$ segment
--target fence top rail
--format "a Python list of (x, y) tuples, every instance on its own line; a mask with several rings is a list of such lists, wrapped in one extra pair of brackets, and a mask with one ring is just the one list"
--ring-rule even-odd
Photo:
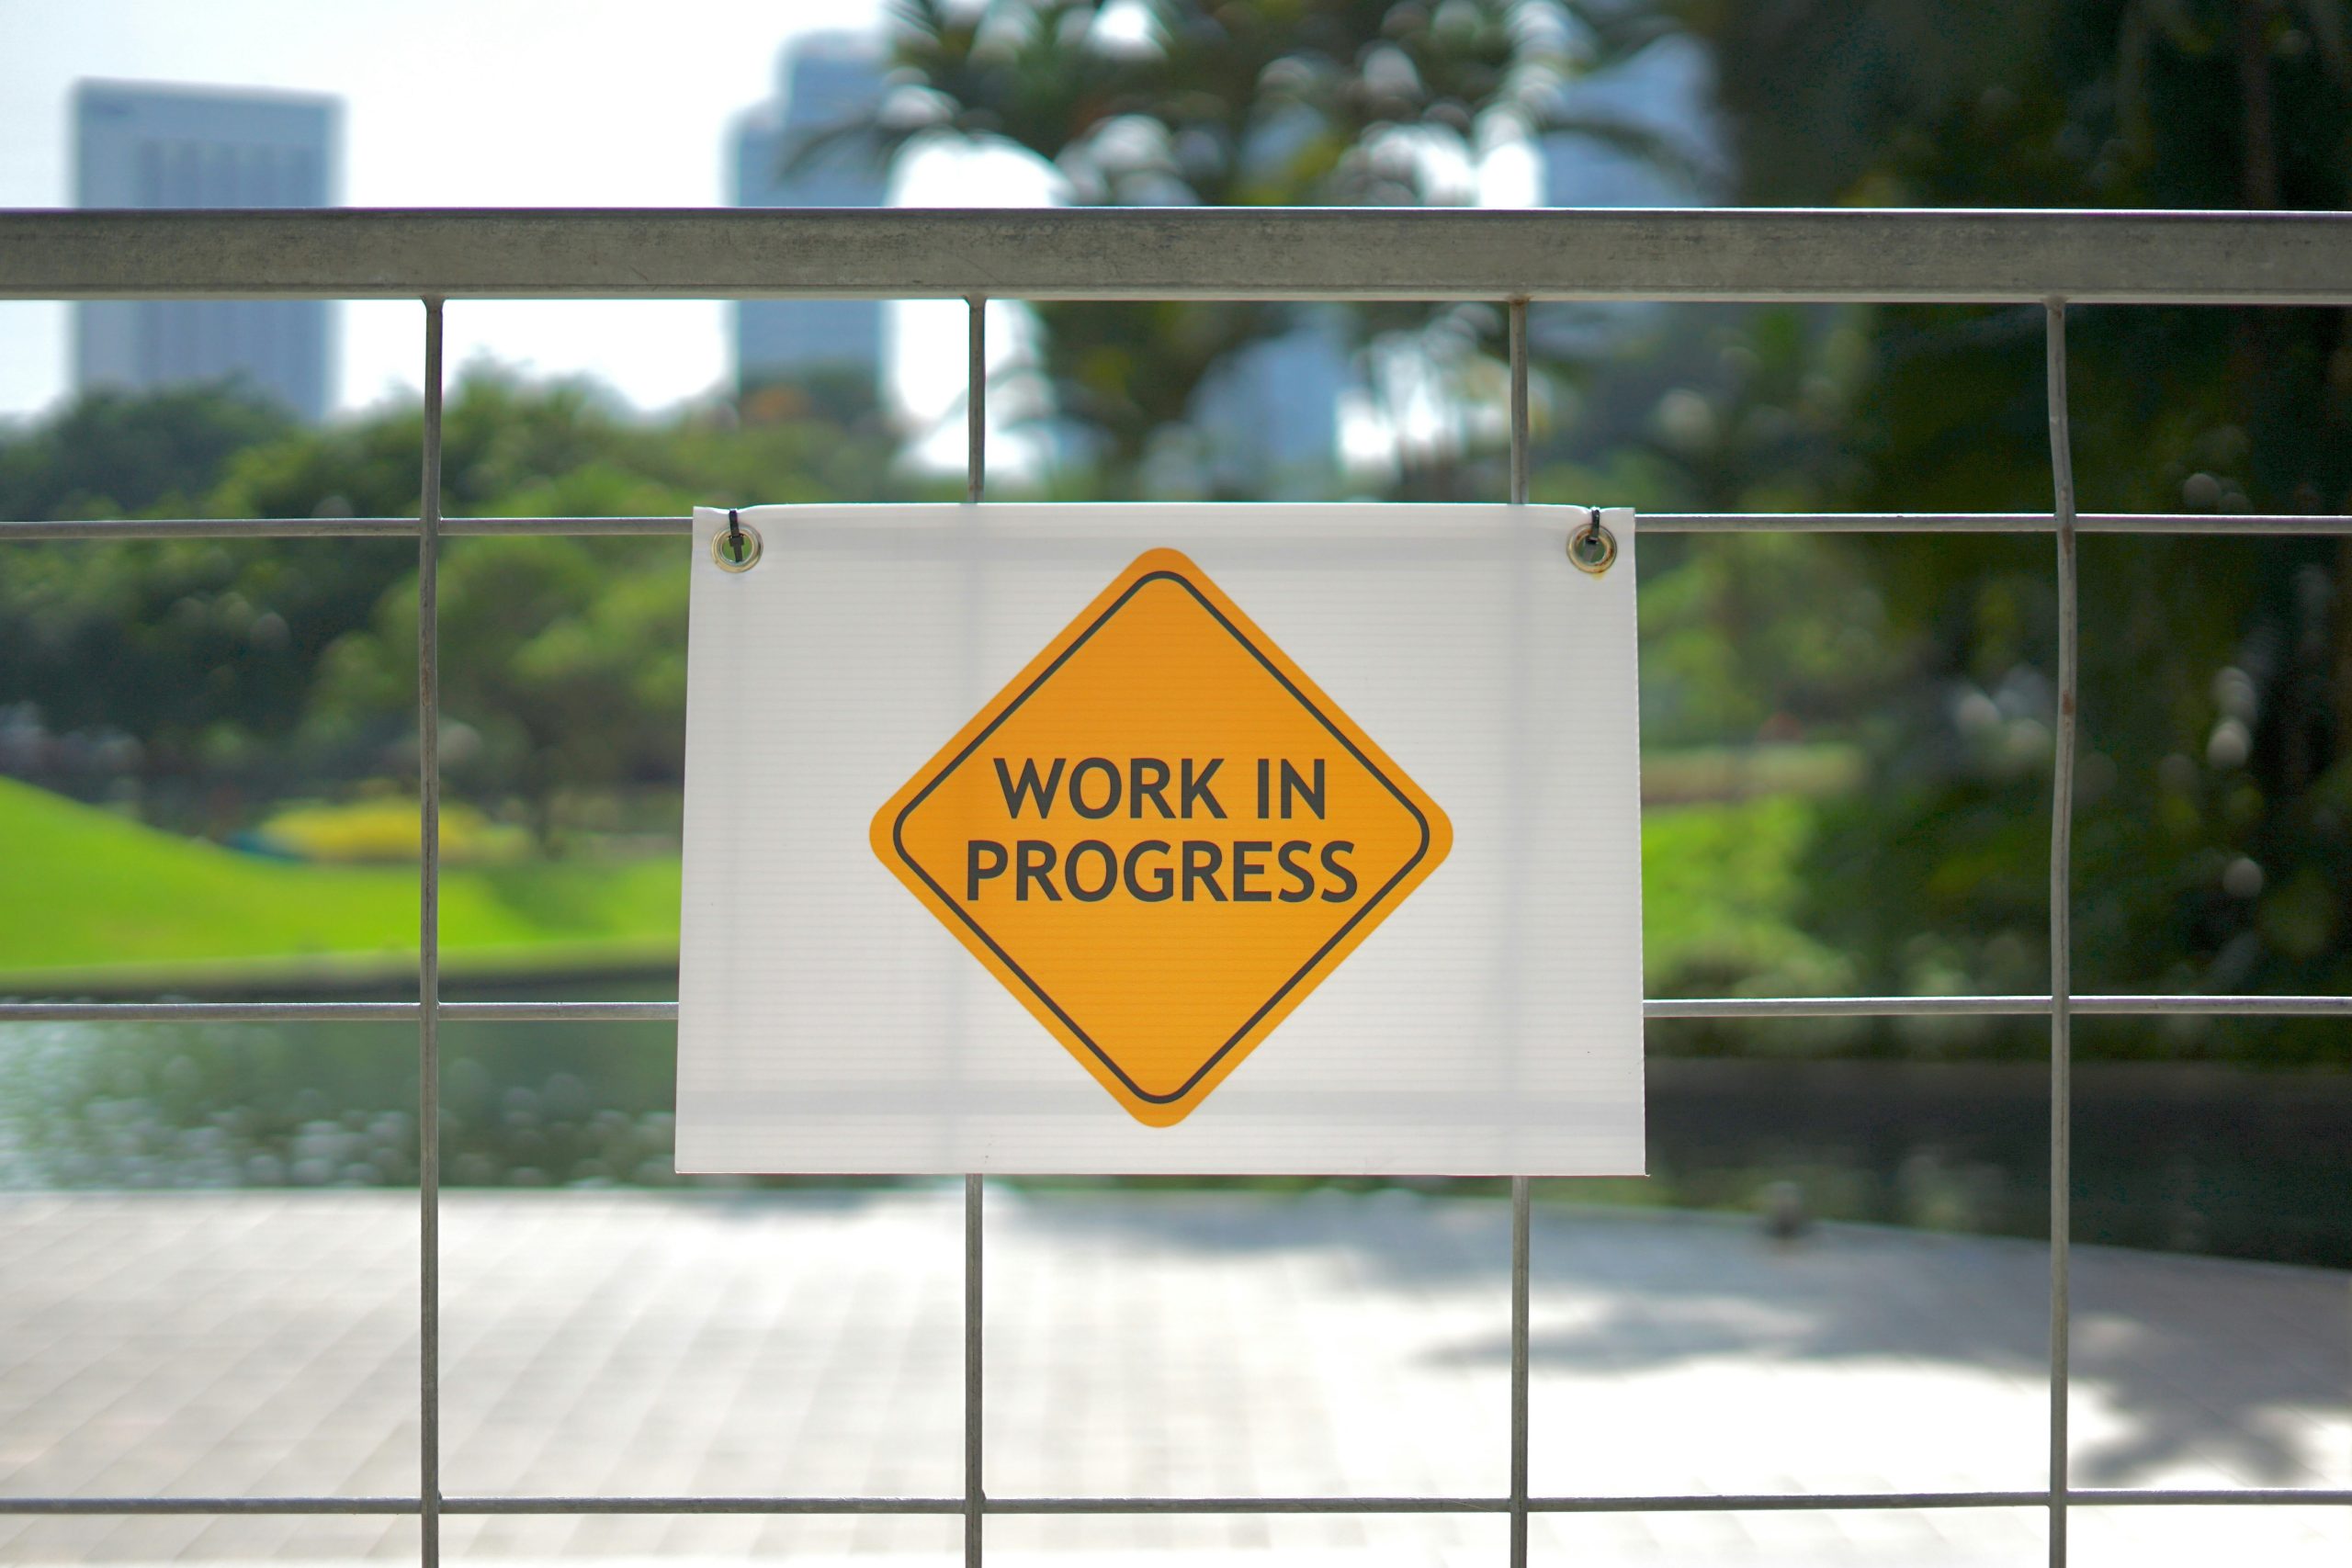
[(1073, 300), (1546, 299), (2148, 303), (2352, 305), (2352, 213), (1954, 209), (337, 209), (300, 211), (0, 210), (0, 299), (141, 298), (1008, 298)]

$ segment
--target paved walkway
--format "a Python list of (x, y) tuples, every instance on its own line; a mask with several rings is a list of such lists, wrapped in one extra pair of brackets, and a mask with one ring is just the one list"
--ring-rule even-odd
[[(1501, 1494), (1507, 1472), (1508, 1238), (1500, 1203), (1409, 1196), (995, 1192), (988, 1213), (988, 1484), (993, 1494)], [(452, 1194), (444, 1213), (444, 1485), (451, 1493), (955, 1494), (961, 1487), (960, 1191), (840, 1195)], [(2046, 1253), (2031, 1244), (1834, 1226), (1785, 1248), (1724, 1219), (1539, 1209), (1534, 1234), (1532, 1485), (1537, 1494), (2032, 1489), (2042, 1478)], [(0, 1494), (393, 1494), (416, 1483), (415, 1203), (401, 1194), (0, 1195)], [(2075, 1468), (2090, 1485), (2352, 1486), (2352, 1279), (2326, 1272), (2082, 1248), (2078, 1251)], [(2040, 1563), (2043, 1518), (2034, 1510), (1540, 1518), (1538, 1561), (1583, 1563)], [(990, 1519), (990, 1561), (1497, 1562), (1504, 1538), (1498, 1518)], [(463, 1517), (445, 1528), (450, 1559), (554, 1559), (948, 1561), (961, 1538), (952, 1518)], [(401, 1518), (0, 1518), (0, 1562), (338, 1562), (413, 1554), (417, 1527)], [(2352, 1508), (2078, 1509), (2078, 1563), (2352, 1562)]]

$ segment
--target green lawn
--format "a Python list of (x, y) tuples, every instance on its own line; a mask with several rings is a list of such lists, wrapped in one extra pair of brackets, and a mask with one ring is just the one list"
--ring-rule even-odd
[[(409, 868), (331, 866), (269, 860), (167, 834), (7, 779), (0, 779), (0, 989), (52, 989), (80, 982), (134, 987), (329, 973), (354, 977), (413, 971), (418, 919), (417, 877)], [(444, 881), (442, 931), (451, 970), (535, 972), (660, 962), (676, 949), (680, 870), (674, 858), (623, 863), (558, 863), (449, 871)]]
[(1655, 996), (1771, 991), (1792, 995), (1837, 993), (1850, 983), (1843, 958), (1798, 926), (1803, 859), (1817, 818), (1813, 800), (1785, 794), (1720, 803), (1645, 807), (1643, 817), (1645, 964), (1648, 993)]
[[(270, 860), (171, 835), (9, 780), (0, 779), (0, 991), (157, 988), (325, 977), (395, 977), (413, 971), (417, 921), (417, 879), (410, 868), (318, 864)], [(1798, 886), (1796, 865), (1814, 819), (1807, 801), (1774, 795), (1743, 801), (1648, 808), (1644, 820), (1646, 969), (1654, 991), (1765, 976), (1799, 985), (1832, 961), (1789, 922)], [(445, 879), (442, 925), (447, 967), (456, 974), (525, 976), (667, 963), (676, 951), (680, 873), (674, 857), (618, 862), (586, 860), (450, 869)]]

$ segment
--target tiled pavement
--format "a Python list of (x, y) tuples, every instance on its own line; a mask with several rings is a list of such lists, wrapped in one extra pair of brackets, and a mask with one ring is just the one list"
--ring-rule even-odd
[[(1023, 1193), (992, 1188), (988, 1218), (987, 1483), (994, 1495), (1486, 1494), (1507, 1487), (1507, 1215), (1494, 1201), (1344, 1195)], [(956, 1494), (961, 1483), (960, 1190), (815, 1195), (449, 1194), (444, 1206), (444, 1489), (452, 1494)], [(1542, 1208), (1534, 1222), (1532, 1467), (1537, 1495), (2035, 1488), (2043, 1477), (2046, 1251), (2030, 1244), (1836, 1226), (1781, 1247), (1733, 1220)], [(0, 1495), (400, 1494), (416, 1480), (416, 1210), (413, 1195), (351, 1193), (0, 1196)], [(2352, 1280), (2324, 1272), (2079, 1248), (2074, 1417), (2076, 1479), (2098, 1485), (2352, 1486)], [(1601, 1515), (1537, 1520), (1536, 1559), (1562, 1563), (2040, 1563), (2042, 1515), (2030, 1509), (1864, 1514)], [(1504, 1539), (1496, 1517), (990, 1518), (990, 1562), (1496, 1562)], [(444, 1526), (450, 1561), (599, 1559), (948, 1562), (960, 1551), (955, 1519), (461, 1516)], [(418, 1527), (401, 1517), (0, 1517), (0, 1562), (330, 1562), (412, 1556)], [(2352, 1562), (2352, 1507), (2076, 1509), (2076, 1562)]]

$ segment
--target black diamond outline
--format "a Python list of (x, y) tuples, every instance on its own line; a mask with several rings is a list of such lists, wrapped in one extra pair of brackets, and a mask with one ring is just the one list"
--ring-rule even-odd
[[(1164, 567), (1141, 575), (911, 798), (892, 822), (892, 845), (901, 860), (1133, 1095), (1148, 1104), (1166, 1105), (1180, 1101), (1253, 1031), (1261, 1020), (1295, 988), (1345, 937), (1373, 913), (1427, 855), (1431, 837), (1428, 816), (1213, 603), (1182, 573)], [(1091, 638), (1148, 584), (1163, 580), (1179, 585), (1347, 750), (1412, 816), (1420, 832), (1420, 842), (1406, 863), (1177, 1089), (1156, 1095), (1137, 1084), (907, 850), (902, 830), (912, 813)]]

